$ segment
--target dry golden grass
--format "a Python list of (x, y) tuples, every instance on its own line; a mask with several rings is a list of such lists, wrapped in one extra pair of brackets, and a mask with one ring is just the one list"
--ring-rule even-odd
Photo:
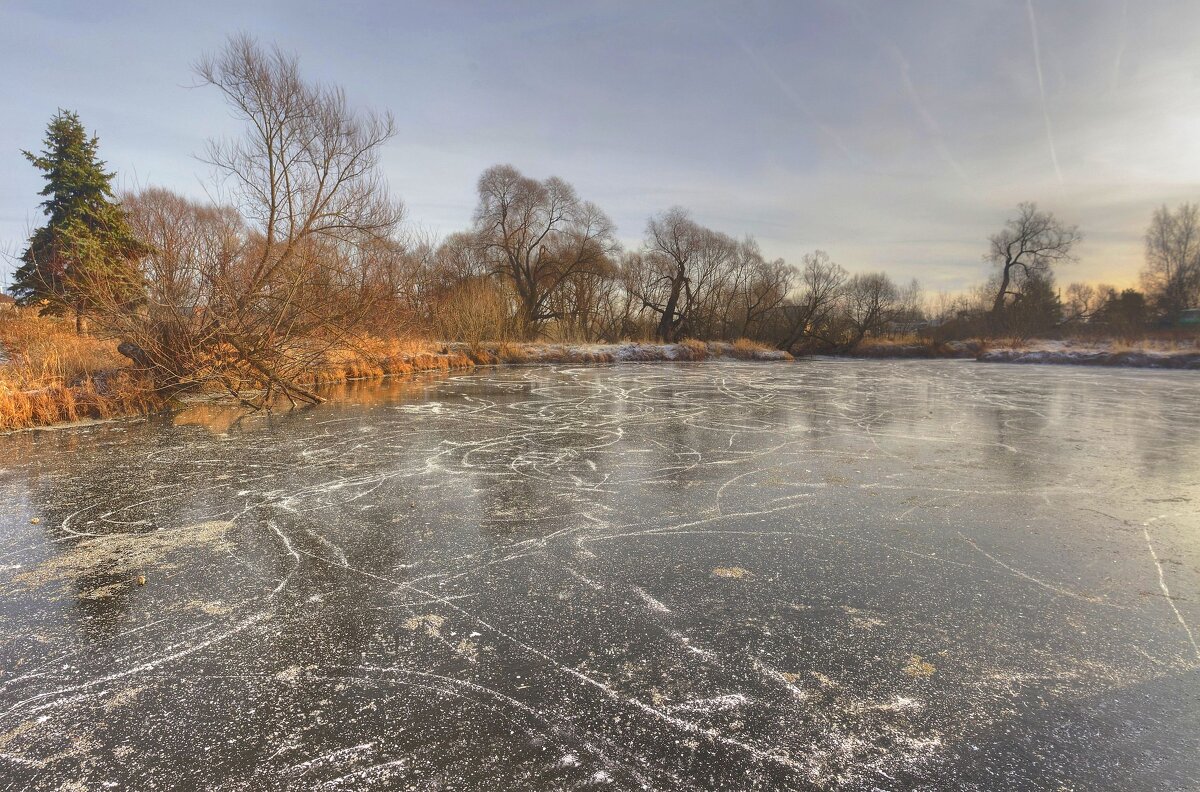
[[(0, 432), (81, 419), (143, 414), (165, 407), (165, 400), (157, 395), (151, 382), (130, 368), (128, 360), (117, 352), (115, 340), (75, 334), (73, 322), (51, 317), (40, 317), (31, 311), (20, 311), (0, 319), (0, 388)], [(476, 362), (464, 352), (441, 349), (420, 339), (385, 339), (366, 337), (346, 346), (327, 351), (320, 362), (301, 378), (301, 385), (314, 386), (408, 374), (470, 368)]]
[(769, 353), (775, 351), (772, 347), (752, 340), (747, 338), (739, 338), (733, 343), (729, 353), (734, 357), (741, 359), (749, 360), (760, 359), (764, 353)]
[(890, 337), (867, 337), (858, 342), (851, 351), (852, 355), (862, 357), (878, 357), (882, 358), (901, 357), (930, 357), (939, 356), (940, 346), (937, 342), (927, 339), (919, 338), (913, 335), (899, 335)]
[(1017, 337), (992, 339), (989, 343), (992, 348), (1011, 350), (1065, 350), (1098, 351), (1114, 353), (1143, 353), (1186, 354), (1200, 352), (1200, 335), (1167, 331), (1147, 333), (1139, 338), (1121, 338), (1083, 334), (1071, 334), (1058, 338), (1023, 338)]
[(500, 344), (495, 348), (494, 355), (498, 362), (505, 363), (519, 364), (531, 362), (532, 358), (529, 353), (530, 348), (526, 345), (505, 342)]
[[(127, 360), (116, 351), (116, 340), (74, 334), (74, 323), (23, 311), (0, 319), (0, 349), (8, 358), (0, 364), (0, 431), (81, 419), (143, 414), (166, 407), (166, 400), (158, 395), (149, 379), (130, 368)], [(589, 364), (615, 362), (614, 346), (503, 342), (443, 345), (417, 338), (382, 338), (366, 336), (323, 352), (319, 361), (304, 373), (298, 384), (315, 387), (427, 372), (434, 373), (465, 369), (478, 365), (537, 363)], [(689, 339), (674, 345), (650, 344), (624, 345), (621, 360), (696, 361), (728, 356), (744, 359), (768, 359), (778, 351), (744, 338), (729, 345)], [(245, 382), (247, 388), (261, 387), (262, 383)]]
[(929, 358), (974, 356), (981, 353), (997, 342), (978, 338), (947, 342), (911, 334), (883, 337), (870, 337), (862, 339), (849, 353), (856, 357), (879, 358)]
[(124, 366), (129, 362), (117, 352), (115, 341), (77, 335), (72, 322), (55, 317), (38, 317), (34, 311), (22, 310), (0, 319), (0, 342), (10, 359), (8, 366), (20, 368), (23, 377), (36, 382), (60, 381), (73, 382), (83, 376)]
[(128, 368), (128, 361), (116, 351), (116, 341), (75, 334), (74, 323), (51, 317), (40, 317), (31, 311), (20, 311), (0, 319), (0, 346), (7, 360), (0, 364), (0, 432), (86, 418), (99, 418), (144, 413), (161, 407), (163, 402), (154, 392), (148, 381)]
[(892, 347), (900, 347), (929, 344), (929, 339), (923, 339), (914, 334), (896, 334), (898, 335), (871, 337), (865, 338), (860, 342), (860, 346), (870, 346), (883, 348)]
[(352, 344), (327, 350), (322, 361), (300, 380), (302, 385), (313, 386), (360, 380), (380, 379), (384, 377), (424, 372), (448, 371), (473, 367), (476, 362), (464, 352), (448, 350), (421, 339), (401, 338), (383, 339), (369, 336), (354, 340)]
[(678, 356), (678, 360), (699, 361), (707, 359), (710, 355), (709, 346), (705, 342), (689, 338), (678, 343), (679, 351)]
[(1067, 339), (1068, 344), (1083, 346), (1101, 344), (1110, 348), (1114, 353), (1127, 352), (1154, 352), (1170, 354), (1185, 354), (1200, 351), (1200, 334), (1175, 334), (1166, 333), (1159, 335), (1149, 335), (1141, 339), (1103, 339), (1071, 338)]

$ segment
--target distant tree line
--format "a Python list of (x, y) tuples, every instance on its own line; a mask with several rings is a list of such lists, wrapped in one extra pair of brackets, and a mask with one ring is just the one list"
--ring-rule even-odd
[(362, 334), (417, 334), (473, 343), (488, 340), (750, 339), (792, 350), (849, 351), (872, 335), (918, 333), (938, 338), (1095, 332), (1126, 337), (1181, 323), (1200, 302), (1200, 208), (1192, 204), (1156, 210), (1147, 233), (1143, 291), (1077, 283), (1058, 289), (1053, 270), (1074, 258), (1080, 232), (1032, 203), (1022, 204), (987, 248), (995, 276), (967, 295), (926, 297), (916, 281), (900, 287), (884, 272), (850, 274), (818, 250), (793, 263), (765, 256), (756, 240), (705, 227), (686, 208), (669, 207), (647, 219), (640, 245), (623, 250), (611, 218), (560, 178), (535, 179), (506, 164), (489, 168), (479, 178), (472, 226), (438, 241), (404, 232), (402, 203), (392, 198), (378, 168), (381, 150), (395, 132), (391, 115), (355, 111), (340, 88), (305, 81), (294, 57), (241, 35), (195, 67), (202, 82), (220, 91), (246, 130), (239, 139), (211, 143), (205, 158), (218, 172), (227, 204), (201, 203), (156, 186), (117, 198), (97, 147), (76, 115), (62, 110), (50, 123), (42, 154), (24, 154), (44, 174), (47, 223), (32, 234), (11, 290), (20, 304), (75, 317), (81, 333), (90, 318), (124, 341), (121, 349), (170, 388), (216, 382), (235, 392), (248, 380), (291, 399), (316, 400), (296, 380), (332, 346), (351, 344)]
[(1126, 339), (1143, 338), (1148, 332), (1194, 332), (1200, 321), (1200, 207), (1188, 202), (1174, 209), (1163, 206), (1155, 211), (1145, 236), (1145, 264), (1141, 274), (1141, 290), (1073, 281), (1063, 290), (1056, 285), (1054, 267), (1075, 260), (1074, 249), (1081, 237), (1077, 227), (1064, 224), (1048, 212), (1026, 202), (1000, 233), (993, 235), (986, 259), (996, 265), (993, 277), (968, 294), (927, 301), (928, 333), (941, 338), (1008, 335), (1023, 337), (1050, 337), (1067, 334)]

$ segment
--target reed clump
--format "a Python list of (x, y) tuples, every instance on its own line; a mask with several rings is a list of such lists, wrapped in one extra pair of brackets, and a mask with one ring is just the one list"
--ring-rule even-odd
[(64, 422), (141, 414), (163, 408), (166, 400), (156, 392), (149, 378), (130, 368), (126, 359), (118, 353), (116, 340), (76, 334), (74, 323), (54, 317), (41, 317), (35, 311), (21, 310), (0, 319), (0, 432)]
[(322, 359), (297, 381), (308, 387), (352, 381), (368, 380), (426, 372), (445, 372), (470, 368), (477, 364), (466, 351), (450, 349), (421, 339), (403, 338), (383, 338), (365, 336), (345, 345), (331, 348), (325, 352)]

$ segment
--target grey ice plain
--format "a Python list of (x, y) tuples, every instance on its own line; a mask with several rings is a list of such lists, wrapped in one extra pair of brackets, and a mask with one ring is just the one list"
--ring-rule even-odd
[(0, 437), (0, 788), (528, 790), (1196, 789), (1200, 781), (1200, 431), (1196, 374), (928, 362), (815, 361), (783, 366), (744, 364), (513, 368), (371, 387), (321, 407), (237, 421), (219, 414), (111, 423)]

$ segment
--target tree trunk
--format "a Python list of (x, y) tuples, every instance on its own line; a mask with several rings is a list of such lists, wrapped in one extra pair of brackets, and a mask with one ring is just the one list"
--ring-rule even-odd
[(134, 343), (129, 341), (123, 341), (117, 346), (117, 351), (124, 356), (132, 361), (137, 366), (143, 369), (151, 369), (155, 366), (147, 353), (141, 347)]
[(665, 343), (672, 343), (675, 339), (675, 316), (683, 284), (681, 278), (676, 278), (672, 283), (671, 293), (665, 306), (659, 325), (657, 334), (660, 340)]
[(521, 333), (522, 337), (526, 340), (535, 340), (537, 335), (538, 309), (536, 301), (531, 297), (522, 300), (521, 317), (522, 326)]
[(1012, 264), (1005, 266), (1002, 273), (1002, 279), (999, 291), (993, 305), (992, 312), (993, 317), (999, 319), (1004, 307), (1004, 300), (1011, 282), (1011, 272)]

